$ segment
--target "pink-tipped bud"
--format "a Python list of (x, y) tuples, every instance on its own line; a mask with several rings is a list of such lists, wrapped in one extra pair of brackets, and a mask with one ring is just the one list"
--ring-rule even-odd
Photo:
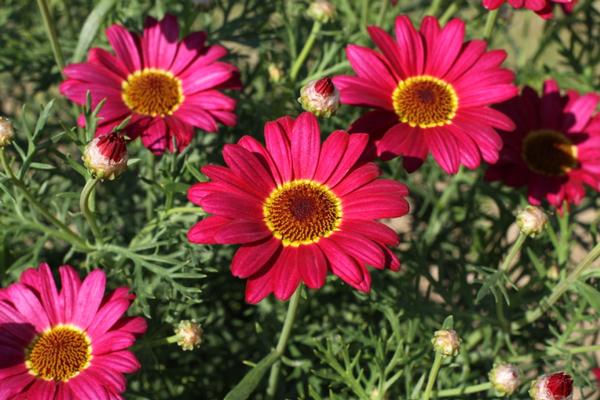
[(534, 206), (528, 206), (518, 214), (517, 219), (517, 224), (522, 233), (531, 237), (534, 237), (540, 234), (543, 230), (548, 220), (547, 216), (541, 208)]
[(314, 0), (310, 5), (307, 11), (308, 16), (317, 21), (322, 23), (326, 23), (332, 20), (335, 14), (335, 6), (330, 2), (326, 0)]
[(533, 400), (572, 400), (573, 382), (571, 376), (563, 372), (559, 372), (553, 374), (543, 375), (534, 381), (532, 383), (529, 393)]
[(304, 110), (308, 111), (319, 117), (323, 117), (328, 118), (336, 112), (340, 104), (340, 97), (339, 92), (335, 87), (331, 78), (327, 77), (321, 79), (312, 81), (302, 87), (298, 100), (302, 106)]
[(197, 347), (201, 344), (202, 340), (203, 331), (200, 325), (193, 320), (182, 320), (179, 324), (175, 331), (178, 338), (177, 344), (185, 351), (190, 351)]
[(0, 117), (0, 147), (5, 147), (11, 143), (14, 137), (14, 130), (12, 125), (10, 121), (6, 118)]
[(511, 364), (506, 363), (495, 365), (489, 374), (489, 378), (498, 395), (503, 396), (509, 396), (517, 390), (521, 382), (520, 373), (517, 367)]
[(455, 330), (439, 330), (434, 333), (434, 337), (432, 341), (433, 346), (436, 352), (440, 353), (443, 357), (456, 356), (459, 352), (461, 340), (457, 334)]
[(119, 176), (127, 167), (128, 156), (126, 143), (124, 137), (116, 132), (112, 132), (95, 138), (86, 146), (83, 157), (84, 164), (93, 176), (102, 179), (107, 179), (112, 180)]

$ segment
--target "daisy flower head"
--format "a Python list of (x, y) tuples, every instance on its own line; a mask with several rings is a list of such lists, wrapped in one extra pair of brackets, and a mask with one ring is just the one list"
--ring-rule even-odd
[(201, 244), (240, 244), (231, 264), (232, 275), (247, 280), (246, 299), (249, 303), (257, 303), (272, 292), (279, 299), (287, 301), (302, 281), (310, 288), (320, 288), (325, 282), (328, 270), (356, 289), (368, 293), (372, 281), (366, 264), (379, 269), (399, 270), (399, 261), (388, 247), (399, 243), (396, 233), (376, 219), (401, 217), (408, 212), (407, 188), (394, 180), (378, 179), (380, 171), (376, 165), (359, 161), (368, 143), (368, 135), (334, 131), (322, 144), (317, 119), (312, 113), (303, 113), (295, 120), (286, 116), (265, 125), (265, 147), (250, 136), (245, 136), (236, 144), (224, 146), (223, 155), (227, 167), (209, 165), (200, 169), (211, 181), (193, 185), (188, 192), (189, 199), (212, 215), (193, 226), (188, 233), (190, 242)]
[(396, 40), (377, 26), (368, 27), (370, 36), (381, 52), (355, 45), (347, 46), (346, 55), (357, 76), (339, 76), (334, 79), (335, 86), (339, 89), (342, 103), (373, 108), (351, 125), (350, 132), (369, 132), (380, 158), (387, 160), (402, 155), (405, 168), (412, 172), (421, 165), (429, 153), (447, 173), (455, 174), (461, 164), (471, 168), (479, 167), (482, 158), (488, 162), (496, 162), (502, 141), (493, 128), (512, 129), (514, 124), (508, 117), (489, 106), (514, 96), (517, 92), (513, 72), (499, 67), (507, 56), (503, 50), (486, 51), (487, 43), (482, 40), (464, 41), (465, 23), (455, 18), (442, 28), (435, 17), (426, 17), (417, 31), (407, 16), (399, 16), (395, 22)]
[[(144, 31), (141, 36), (117, 24), (107, 28), (106, 35), (115, 54), (98, 48), (90, 49), (87, 62), (69, 65), (63, 70), (67, 78), (60, 86), (61, 93), (75, 103), (85, 104), (87, 90), (91, 95), (94, 108), (102, 99), (107, 100), (99, 114), (100, 120), (96, 135), (108, 134), (127, 117), (132, 117), (124, 132), (131, 138), (141, 137), (143, 144), (155, 154), (162, 154), (165, 150), (174, 151), (184, 149), (193, 138), (195, 127), (208, 132), (217, 132), (219, 123), (229, 126), (236, 125), (235, 100), (223, 94), (220, 90), (240, 88), (238, 69), (232, 65), (218, 60), (228, 54), (223, 46), (206, 44), (206, 32), (194, 32), (180, 40), (177, 18), (167, 14), (161, 21), (147, 17)], [(84, 118), (79, 118), (81, 126), (85, 123)], [(175, 139), (177, 149), (172, 145)]]
[(128, 349), (146, 329), (146, 321), (140, 317), (128, 318), (123, 316), (134, 297), (125, 287), (105, 295), (105, 273), (100, 270), (93, 271), (82, 282), (74, 269), (69, 266), (60, 266), (61, 288), (59, 292), (48, 264), (41, 264), (39, 268), (26, 270), (21, 276), (20, 281), (0, 291), (0, 399), (53, 399), (72, 400), (123, 399), (121, 395), (126, 385), (125, 373), (134, 373), (140, 366), (134, 354)]
[(570, 204), (579, 204), (585, 195), (585, 184), (595, 190), (600, 192), (600, 116), (594, 114), (600, 98), (597, 94), (589, 94), (581, 95), (574, 91), (569, 91), (564, 96), (555, 81), (549, 80), (544, 83), (543, 92), (541, 96), (529, 87), (524, 88), (521, 95), (499, 105), (498, 108), (509, 114), (517, 126), (513, 132), (502, 132), (503, 147), (498, 162), (487, 170), (486, 179), (490, 181), (501, 181), (512, 187), (528, 187), (528, 201), (534, 205), (540, 205), (544, 199), (559, 209), (565, 201)]
[[(516, 9), (525, 8), (533, 11), (545, 19), (549, 19), (553, 17), (553, 9), (555, 5), (560, 5), (566, 13), (571, 13), (575, 6), (576, 6), (577, 0), (508, 0), (509, 5)], [(497, 9), (507, 2), (507, 0), (483, 0), (482, 2), (483, 6), (489, 10), (493, 10)]]

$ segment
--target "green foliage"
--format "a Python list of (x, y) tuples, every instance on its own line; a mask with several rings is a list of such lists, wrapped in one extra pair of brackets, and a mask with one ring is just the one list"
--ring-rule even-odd
[[(104, 241), (96, 242), (79, 206), (79, 195), (89, 176), (80, 159), (84, 145), (93, 136), (98, 109), (72, 107), (56, 90), (61, 78), (33, 1), (4, 0), (0, 12), (0, 112), (16, 121), (17, 141), (6, 152), (7, 170), (0, 171), (0, 283), (2, 288), (15, 281), (23, 270), (44, 261), (55, 267), (67, 262), (86, 272), (99, 266), (107, 272), (111, 288), (127, 285), (138, 295), (130, 313), (149, 318), (149, 333), (137, 343), (143, 369), (129, 379), (127, 399), (210, 399), (265, 398), (266, 379), (260, 379), (277, 359), (281, 362), (281, 378), (276, 398), (325, 399), (419, 399), (435, 356), (430, 339), (448, 316), (464, 343), (458, 356), (444, 361), (435, 385), (434, 396), (484, 383), (495, 361), (517, 363), (529, 380), (542, 371), (564, 369), (573, 375), (581, 398), (590, 398), (596, 389), (588, 369), (596, 365), (598, 317), (600, 301), (598, 268), (587, 269), (538, 319), (527, 320), (599, 241), (599, 196), (591, 191), (581, 205), (563, 214), (552, 215), (547, 233), (529, 240), (506, 270), (498, 269), (516, 240), (515, 213), (527, 203), (523, 192), (484, 182), (482, 169), (448, 177), (431, 161), (409, 177), (397, 159), (380, 165), (386, 177), (405, 181), (411, 192), (411, 214), (400, 221), (388, 221), (399, 233), (402, 244), (395, 250), (403, 264), (402, 272), (373, 271), (373, 291), (367, 295), (357, 293), (331, 276), (322, 291), (308, 291), (302, 302), (284, 357), (272, 355), (287, 306), (270, 298), (253, 307), (244, 303), (244, 282), (229, 275), (232, 247), (190, 245), (185, 232), (205, 214), (187, 201), (186, 192), (192, 183), (206, 179), (198, 169), (208, 163), (221, 163), (221, 147), (247, 133), (260, 139), (265, 121), (300, 113), (297, 91), (308, 80), (351, 71), (343, 50), (348, 42), (373, 47), (364, 27), (374, 23), (391, 32), (395, 16), (406, 12), (418, 22), (429, 1), (401, 1), (394, 7), (388, 1), (336, 0), (337, 14), (334, 22), (324, 25), (296, 80), (288, 75), (312, 29), (304, 1), (221, 0), (208, 12), (188, 1), (152, 0), (50, 1), (59, 32), (60, 43), (68, 62), (80, 62), (89, 47), (108, 47), (102, 31), (116, 21), (139, 31), (146, 15), (161, 17), (166, 11), (178, 15), (183, 33), (207, 29), (210, 43), (222, 42), (233, 52), (229, 61), (240, 67), (244, 89), (237, 97), (239, 125), (221, 129), (217, 135), (199, 133), (185, 152), (155, 157), (136, 140), (129, 147), (129, 168), (117, 181), (98, 183), (92, 202)], [(585, 91), (599, 90), (600, 13), (592, 1), (582, 1), (576, 13), (543, 23), (533, 12), (502, 11), (491, 45), (509, 49), (508, 67), (516, 69), (519, 83), (539, 88), (542, 81), (552, 75), (562, 87)], [(201, 349), (194, 352), (182, 352), (177, 346), (155, 346), (156, 341), (170, 335), (179, 320), (195, 318), (206, 332)], [(461, 5), (455, 14), (468, 22), (468, 35), (473, 38), (482, 36), (486, 13), (478, 2), (444, 1)], [(344, 105), (334, 117), (320, 123), (323, 133), (347, 127), (361, 111)], [(491, 390), (470, 394), (446, 394), (453, 398), (491, 399)], [(284, 77), (278, 83), (268, 78), (271, 63), (282, 69)], [(78, 113), (85, 112), (87, 129), (77, 126)], [(523, 384), (514, 398), (527, 398), (528, 384)]]

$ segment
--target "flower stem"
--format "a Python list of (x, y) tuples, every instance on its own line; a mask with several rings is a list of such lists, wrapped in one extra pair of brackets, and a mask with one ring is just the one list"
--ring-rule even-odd
[(74, 232), (64, 223), (58, 219), (47, 210), (45, 206), (38, 201), (30, 192), (25, 184), (17, 177), (15, 175), (9, 165), (5, 155), (4, 149), (0, 147), (0, 161), (6, 173), (17, 188), (19, 188), (32, 207), (37, 210), (40, 214), (59, 229), (64, 232), (64, 239), (68, 239), (71, 244), (79, 248), (84, 250), (89, 248), (87, 244), (78, 234)]
[(39, 0), (37, 1), (48, 38), (49, 39), (56, 63), (62, 75), (65, 64), (63, 54), (59, 43), (54, 22), (50, 14), (49, 8), (46, 0)]
[[(295, 318), (301, 296), (302, 288), (300, 285), (293, 295), (290, 301), (280, 336), (275, 351), (276, 354), (280, 357), (284, 354), (285, 350)], [(281, 366), (281, 362), (277, 361), (271, 368), (271, 369), (267, 391), (267, 398), (273, 400), (276, 396), (279, 378), (279, 373)]]
[(507, 256), (503, 262), (499, 267), (501, 271), (507, 272), (514, 259), (521, 249), (527, 238), (527, 235), (522, 232), (521, 231), (517, 239), (513, 244)]
[(498, 13), (498, 9), (490, 11), (489, 12), (486, 21), (484, 31), (484, 35), (483, 35), (485, 40), (489, 40), (493, 32), (497, 19)]
[[(499, 267), (499, 270), (507, 274), (509, 268), (513, 262), (515, 258), (521, 249), (527, 238), (527, 235), (522, 232), (520, 232), (518, 237), (511, 247), (507, 256)], [(496, 301), (496, 307), (497, 317), (503, 330), (507, 333), (510, 329), (510, 325), (507, 321), (505, 317), (503, 301), (504, 300), (500, 299)]]
[(454, 15), (459, 9), (461, 4), (462, 4), (463, 0), (456, 0), (450, 5), (442, 15), (439, 20), (439, 21), (441, 25), (445, 25)]
[(476, 393), (488, 390), (492, 388), (492, 384), (489, 382), (463, 387), (450, 389), (442, 390), (438, 392), (434, 393), (434, 398), (453, 397), (463, 395)]
[(429, 400), (431, 397), (433, 387), (437, 378), (438, 373), (441, 366), (442, 360), (443, 358), (441, 352), (436, 352), (433, 364), (430, 371), (425, 391), (423, 395), (423, 400)]
[(432, 3), (426, 13), (426, 15), (435, 16), (437, 16), (436, 15), (441, 7), (442, 1), (444, 0), (433, 0)]
[(549, 296), (541, 301), (535, 309), (528, 312), (522, 320), (513, 324), (513, 330), (517, 330), (528, 324), (533, 322), (540, 318), (549, 308), (553, 306), (568, 289), (575, 283), (582, 273), (594, 263), (600, 256), (600, 243), (598, 243), (590, 252), (575, 268), (571, 273), (554, 288)]
[(95, 238), (98, 243), (102, 243), (102, 236), (101, 231), (98, 226), (96, 220), (94, 212), (89, 208), (90, 202), (90, 197), (95, 187), (98, 182), (98, 178), (93, 178), (87, 180), (85, 185), (81, 193), (80, 198), (80, 208), (90, 227)]
[(321, 29), (322, 25), (320, 21), (315, 21), (313, 25), (310, 33), (308, 38), (303, 47), (298, 57), (295, 61), (291, 69), (290, 76), (291, 81), (294, 82), (296, 81), (298, 74), (300, 70), (312, 48)]

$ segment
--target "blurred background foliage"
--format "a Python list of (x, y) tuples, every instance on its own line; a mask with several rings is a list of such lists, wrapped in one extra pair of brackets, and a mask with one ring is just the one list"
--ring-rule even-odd
[[(239, 126), (221, 129), (217, 135), (199, 133), (186, 152), (155, 157), (135, 141), (129, 149), (132, 165), (119, 180), (99, 184), (96, 196), (97, 214), (108, 244), (75, 248), (55, 234), (26, 199), (13, 190), (6, 176), (0, 174), (0, 283), (4, 286), (14, 281), (25, 268), (46, 261), (55, 267), (67, 262), (85, 271), (99, 266), (108, 271), (110, 286), (129, 285), (139, 295), (132, 312), (150, 317), (150, 330), (138, 347), (143, 369), (130, 378), (127, 399), (221, 399), (257, 361), (272, 349), (281, 326), (286, 305), (269, 299), (254, 307), (244, 303), (244, 282), (229, 275), (233, 247), (193, 246), (186, 241), (186, 230), (203, 215), (188, 203), (185, 193), (191, 183), (205, 179), (197, 170), (208, 162), (222, 163), (220, 149), (246, 133), (260, 138), (265, 121), (301, 112), (296, 100), (301, 84), (321, 76), (350, 72), (343, 50), (349, 42), (373, 47), (364, 27), (374, 23), (391, 32), (396, 15), (409, 14), (417, 24), (430, 1), (336, 0), (337, 16), (324, 27), (297, 81), (290, 80), (288, 72), (309, 34), (312, 22), (305, 14), (308, 2), (296, 0), (219, 0), (208, 10), (192, 1), (144, 0), (56, 0), (49, 1), (66, 61), (72, 61), (85, 19), (101, 2), (107, 7), (97, 31), (87, 39), (93, 46), (108, 47), (102, 30), (116, 22), (140, 32), (145, 16), (161, 17), (167, 12), (178, 15), (182, 32), (208, 30), (210, 43), (223, 43), (231, 52), (230, 61), (240, 67), (244, 90), (232, 95), (238, 99)], [(578, 398), (596, 398), (590, 368), (599, 365), (598, 326), (600, 272), (597, 267), (581, 278), (581, 284), (535, 322), (510, 334), (502, 329), (495, 310), (505, 291), (510, 300), (505, 312), (508, 320), (518, 321), (598, 242), (599, 196), (591, 192), (582, 204), (564, 216), (551, 214), (551, 232), (528, 242), (509, 275), (516, 287), (507, 287), (493, 275), (516, 236), (515, 211), (525, 205), (524, 193), (484, 182), (482, 170), (462, 172), (449, 178), (432, 162), (408, 177), (397, 160), (381, 165), (385, 175), (405, 182), (411, 188), (411, 215), (388, 223), (399, 232), (402, 244), (396, 250), (403, 264), (402, 272), (374, 271), (372, 293), (361, 295), (332, 277), (320, 292), (305, 291), (283, 368), (282, 382), (277, 398), (410, 399), (422, 388), (434, 356), (429, 340), (448, 315), (453, 315), (455, 327), (464, 340), (460, 355), (443, 366), (437, 386), (447, 389), (487, 382), (487, 374), (496, 361), (507, 360), (518, 364), (530, 380), (539, 373), (563, 368), (574, 375)], [(38, 199), (84, 238), (92, 238), (76, 202), (86, 179), (79, 162), (82, 147), (91, 134), (75, 127), (79, 110), (59, 95), (57, 85), (61, 80), (34, 1), (2, 0), (0, 15), (0, 113), (14, 120), (22, 153), (12, 152), (18, 174)], [(545, 22), (532, 12), (503, 8), (490, 45), (510, 53), (506, 65), (516, 70), (518, 83), (538, 88), (548, 76), (557, 79), (561, 87), (587, 92), (600, 89), (600, 3), (583, 0), (571, 16), (557, 11), (556, 18)], [(175, 324), (182, 318), (194, 318), (203, 324), (205, 335), (200, 350), (184, 353), (177, 347), (151, 347), (155, 339), (171, 335)], [(444, 1), (440, 15), (445, 22), (452, 16), (448, 9), (468, 23), (468, 37), (481, 38), (487, 11), (476, 1)], [(320, 122), (323, 134), (349, 126), (361, 111), (344, 105), (333, 119)], [(491, 399), (495, 395), (490, 391), (446, 397)], [(514, 398), (527, 398), (528, 382)], [(252, 398), (263, 399), (262, 385)]]

